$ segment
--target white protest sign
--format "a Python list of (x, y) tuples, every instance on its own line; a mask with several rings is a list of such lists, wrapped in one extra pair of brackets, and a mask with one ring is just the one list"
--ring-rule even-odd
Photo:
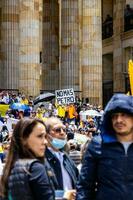
[(73, 88), (70, 89), (56, 90), (55, 93), (58, 105), (59, 104), (66, 104), (75, 103), (75, 96)]

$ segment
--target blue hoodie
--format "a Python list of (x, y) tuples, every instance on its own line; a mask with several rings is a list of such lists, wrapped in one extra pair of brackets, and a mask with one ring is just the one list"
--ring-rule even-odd
[[(133, 117), (133, 97), (122, 94), (115, 94), (108, 103), (105, 109), (103, 120), (101, 136), (99, 135), (93, 138), (87, 148), (84, 158), (79, 178), (77, 185), (77, 193), (76, 200), (125, 200), (125, 199), (129, 200), (133, 200), (133, 143), (131, 144), (126, 154), (123, 145), (119, 142), (117, 142), (115, 131), (113, 130), (111, 120), (111, 114), (117, 112), (122, 112), (131, 114)], [(102, 135), (102, 140), (100, 139)]]
[(101, 131), (101, 135), (103, 139), (103, 142), (111, 142), (116, 141), (116, 138), (115, 133), (113, 129), (111, 119), (111, 115), (114, 113), (122, 112), (127, 113), (133, 115), (133, 96), (128, 96), (124, 94), (119, 93), (114, 95), (113, 96), (108, 103), (105, 108), (104, 113), (102, 125)]

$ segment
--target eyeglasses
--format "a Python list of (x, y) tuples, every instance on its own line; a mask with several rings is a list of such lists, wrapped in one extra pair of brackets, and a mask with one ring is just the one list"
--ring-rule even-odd
[(53, 128), (54, 131), (60, 133), (61, 133), (62, 129), (64, 133), (65, 131), (66, 133), (66, 128), (58, 127), (60, 128)]

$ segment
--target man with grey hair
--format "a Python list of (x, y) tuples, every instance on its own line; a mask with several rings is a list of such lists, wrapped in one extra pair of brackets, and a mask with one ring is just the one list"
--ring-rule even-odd
[(55, 190), (72, 190), (75, 188), (78, 174), (78, 171), (74, 163), (63, 149), (65, 146), (67, 142), (66, 128), (60, 119), (55, 117), (51, 117), (46, 120), (47, 133), (48, 147), (45, 154), (49, 165), (54, 175), (54, 179), (53, 183)]

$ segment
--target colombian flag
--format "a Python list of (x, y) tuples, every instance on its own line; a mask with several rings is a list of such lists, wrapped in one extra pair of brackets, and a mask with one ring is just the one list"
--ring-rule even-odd
[(131, 60), (129, 60), (128, 67), (129, 78), (130, 84), (131, 94), (133, 97), (133, 61)]

